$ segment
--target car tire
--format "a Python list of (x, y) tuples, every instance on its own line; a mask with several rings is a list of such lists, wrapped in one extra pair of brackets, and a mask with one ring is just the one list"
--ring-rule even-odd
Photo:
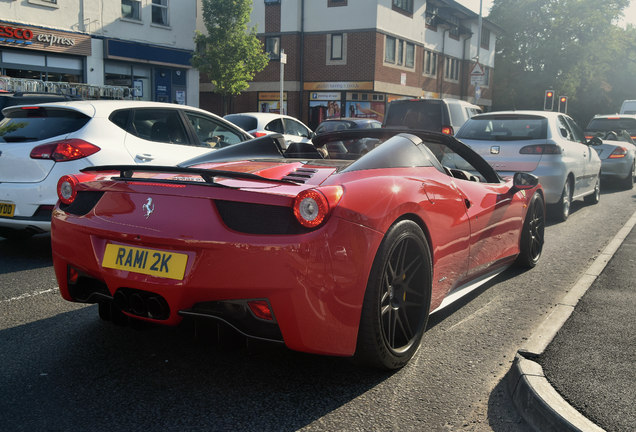
[(620, 185), (623, 189), (627, 190), (631, 190), (633, 188), (634, 182), (634, 178), (636, 175), (636, 160), (633, 164), (631, 169), (627, 176), (620, 182)]
[(393, 370), (403, 367), (413, 356), (419, 347), (428, 320), (431, 296), (432, 278), (432, 260), (427, 240), (419, 226), (414, 221), (403, 220), (390, 227), (377, 252), (370, 274), (363, 303), (357, 344), (354, 360), (360, 364), (386, 370)]
[(517, 266), (524, 268), (531, 268), (535, 267), (541, 256), (544, 242), (545, 216), (545, 206), (543, 196), (539, 193), (535, 193), (529, 203), (521, 234), (520, 243), (520, 252), (515, 262)]
[(587, 204), (597, 204), (600, 200), (600, 172), (597, 177), (593, 193), (584, 197), (584, 202)]
[(557, 221), (563, 222), (567, 220), (569, 216), (570, 212), (570, 208), (572, 200), (572, 189), (570, 180), (567, 178), (561, 196), (557, 204), (556, 203), (554, 214)]

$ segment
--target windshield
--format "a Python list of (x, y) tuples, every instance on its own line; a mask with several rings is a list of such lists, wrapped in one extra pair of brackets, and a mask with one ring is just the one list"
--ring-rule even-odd
[(469, 119), (456, 135), (460, 139), (465, 139), (495, 141), (510, 141), (540, 139), (547, 139), (547, 127), (548, 123), (546, 118), (533, 116), (486, 116), (482, 117)]

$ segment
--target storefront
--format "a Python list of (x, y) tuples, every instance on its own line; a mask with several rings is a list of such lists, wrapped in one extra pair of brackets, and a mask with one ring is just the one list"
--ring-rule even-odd
[(191, 67), (190, 62), (192, 51), (175, 49), (112, 39), (105, 39), (104, 44), (104, 85), (129, 87), (135, 89), (135, 97), (139, 99), (184, 104), (188, 104), (187, 95), (188, 86), (186, 77), (188, 71)]
[(320, 122), (327, 119), (346, 117), (369, 118), (383, 121), (386, 107), (386, 94), (373, 92), (373, 82), (306, 82), (303, 89), (309, 94), (308, 121), (310, 128), (315, 129)]
[(35, 81), (45, 81), (71, 83), (79, 83), (86, 82), (86, 58), (91, 56), (91, 37), (88, 35), (4, 22), (0, 21), (0, 75), (7, 77)]

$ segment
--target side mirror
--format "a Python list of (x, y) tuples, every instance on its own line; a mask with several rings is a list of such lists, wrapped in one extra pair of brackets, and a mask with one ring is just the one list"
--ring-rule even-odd
[(603, 143), (601, 139), (597, 136), (596, 136), (587, 141), (588, 146), (589, 145), (596, 146), (602, 145)]
[(524, 172), (515, 172), (513, 179), (513, 188), (519, 190), (524, 190), (531, 189), (535, 187), (540, 183), (538, 177), (532, 174)]
[(568, 137), (568, 133), (566, 129), (564, 128), (560, 128), (560, 132), (562, 136), (562, 137), (566, 138)]

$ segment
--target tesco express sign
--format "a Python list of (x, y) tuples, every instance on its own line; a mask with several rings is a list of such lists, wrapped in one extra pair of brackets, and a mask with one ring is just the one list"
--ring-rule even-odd
[(25, 40), (31, 40), (33, 37), (33, 33), (30, 29), (16, 28), (9, 26), (0, 26), (0, 37), (4, 37), (20, 39)]

